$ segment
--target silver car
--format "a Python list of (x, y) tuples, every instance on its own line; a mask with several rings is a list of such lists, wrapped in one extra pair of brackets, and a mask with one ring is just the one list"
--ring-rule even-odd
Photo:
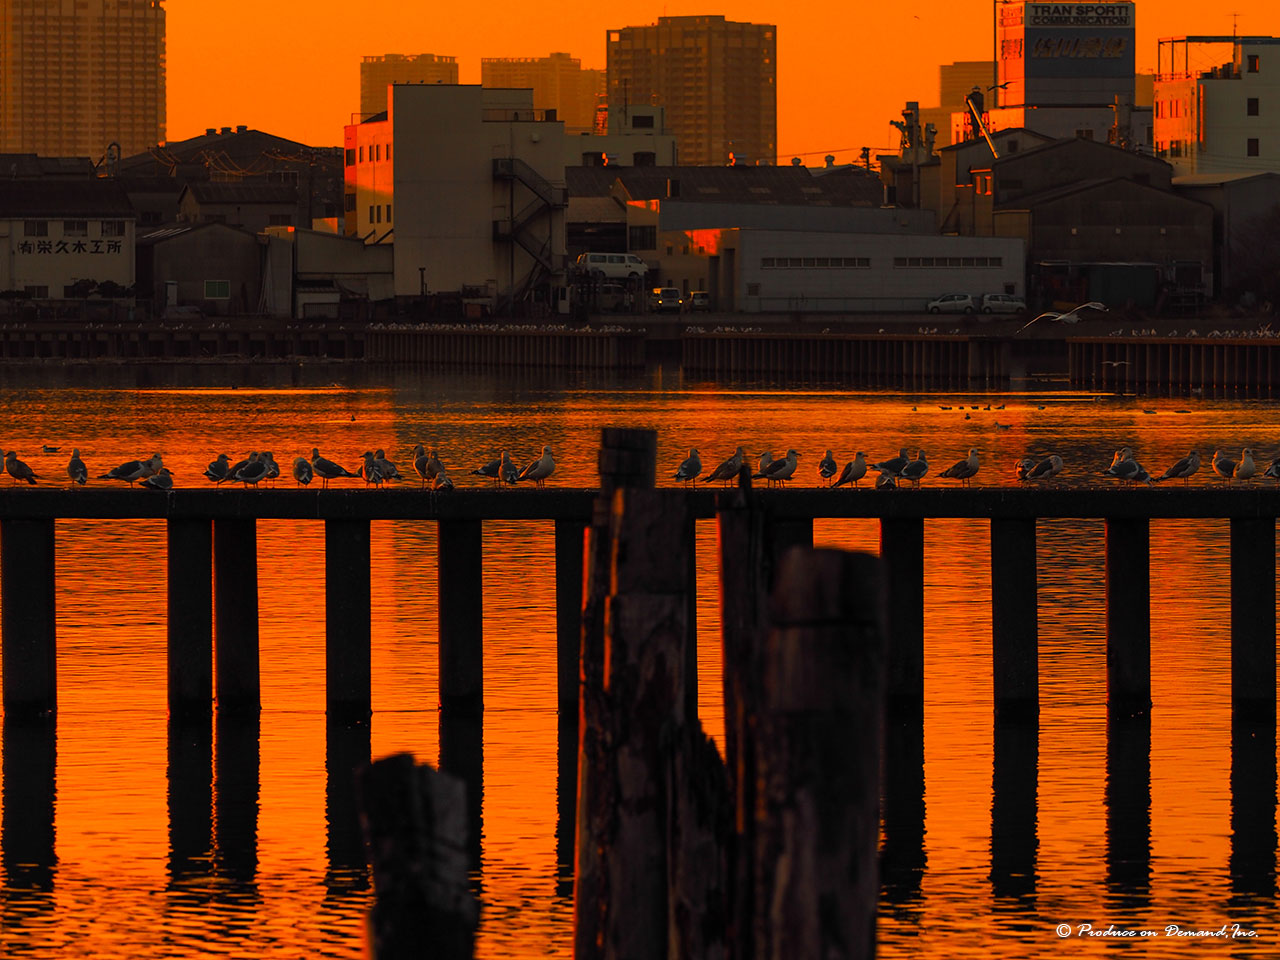
[(1022, 297), (1008, 294), (987, 294), (982, 297), (981, 311), (985, 314), (1000, 313), (1016, 313), (1024, 311), (1027, 305)]
[(976, 307), (973, 296), (966, 294), (947, 294), (929, 302), (926, 306), (927, 311), (934, 314), (945, 312), (963, 313), (970, 314), (975, 312)]

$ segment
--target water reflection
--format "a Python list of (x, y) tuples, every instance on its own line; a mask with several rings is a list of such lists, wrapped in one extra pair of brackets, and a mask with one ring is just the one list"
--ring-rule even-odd
[(1231, 847), (1229, 866), (1232, 893), (1238, 898), (1251, 896), (1272, 899), (1276, 896), (1277, 812), (1277, 777), (1275, 721), (1264, 723), (1237, 721), (1232, 724), (1231, 795)]
[(371, 761), (371, 730), (369, 722), (345, 723), (329, 718), (326, 723), (326, 802), (325, 806), (327, 863), (326, 886), (330, 895), (342, 895), (368, 890), (370, 884), (359, 811), (356, 783), (356, 771)]
[[(4, 864), (6, 916), (10, 909), (36, 895), (33, 902), (42, 902), (38, 895), (53, 891), (58, 860), (55, 848), (56, 750), (56, 720), (51, 717), (19, 719), (6, 716), (3, 723), (3, 811), (0, 817), (0, 849)], [(11, 920), (6, 919), (0, 929), (9, 929)]]
[(1112, 905), (1131, 910), (1143, 909), (1150, 903), (1151, 867), (1151, 718), (1149, 713), (1130, 716), (1110, 713), (1107, 724), (1106, 841), (1107, 892)]
[(218, 877), (229, 882), (228, 890), (238, 901), (257, 900), (259, 795), (260, 791), (260, 718), (256, 715), (229, 716), (219, 713), (216, 723), (214, 802), (215, 806), (214, 855)]
[(468, 822), (468, 845), (474, 870), (479, 868), (483, 843), (483, 725), (481, 718), (442, 711), (440, 717), (440, 744), (439, 769), (461, 779), (466, 787)]
[(901, 920), (908, 921), (919, 916), (918, 904), (922, 896), (922, 882), (928, 863), (925, 841), (925, 782), (923, 725), (919, 719), (890, 719), (886, 724), (886, 733), (880, 862), (882, 896), (885, 906)]
[(1028, 910), (1035, 910), (1037, 856), (1039, 844), (1037, 825), (1038, 804), (1039, 724), (1037, 720), (1013, 721), (997, 719), (994, 726), (993, 789), (991, 816), (991, 880), (993, 893), (998, 898), (1012, 899)]
[(182, 887), (189, 881), (205, 879), (213, 875), (214, 812), (213, 799), (213, 751), (212, 722), (212, 718), (203, 722), (183, 723), (171, 720), (168, 727), (168, 758), (167, 771), (168, 793), (169, 849), (168, 865), (170, 889)]

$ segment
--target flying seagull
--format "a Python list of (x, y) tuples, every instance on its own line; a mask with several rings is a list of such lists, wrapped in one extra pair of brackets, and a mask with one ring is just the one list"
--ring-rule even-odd
[(1108, 312), (1106, 304), (1096, 301), (1090, 301), (1079, 305), (1066, 312), (1047, 311), (1034, 317), (1017, 330), (1016, 333), (1020, 333), (1034, 323), (1042, 319), (1070, 324), (1076, 323), (1080, 320), (1079, 311), (1090, 309), (1102, 312)]

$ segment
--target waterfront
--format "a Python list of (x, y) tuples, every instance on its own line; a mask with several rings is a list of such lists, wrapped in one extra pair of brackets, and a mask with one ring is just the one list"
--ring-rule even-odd
[[(938, 521), (926, 524), (926, 700), (922, 863), (887, 887), (880, 927), (881, 956), (957, 956), (981, 942), (984, 956), (1030, 956), (1103, 949), (1095, 942), (1057, 941), (1056, 924), (1215, 927), (1236, 921), (1260, 934), (1232, 954), (1274, 950), (1274, 829), (1268, 866), (1230, 875), (1232, 829), (1226, 523), (1156, 522), (1152, 528), (1153, 697), (1148, 809), (1119, 824), (1139, 839), (1149, 829), (1149, 860), (1122, 871), (1109, 831), (1101, 522), (1041, 522), (1041, 690), (1034, 879), (1010, 885), (991, 879), (992, 759), (988, 546), (985, 523)], [(1066, 481), (1095, 484), (1117, 446), (1128, 443), (1154, 472), (1191, 449), (1252, 447), (1270, 457), (1275, 405), (1269, 402), (1097, 398), (1075, 393), (909, 396), (829, 390), (707, 389), (654, 376), (613, 388), (582, 381), (564, 387), (500, 377), (440, 377), (315, 367), (278, 369), (90, 370), (8, 372), (0, 408), (0, 439), (46, 476), (60, 479), (69, 447), (78, 445), (94, 476), (122, 461), (160, 451), (182, 485), (204, 483), (198, 473), (215, 453), (270, 449), (283, 465), (313, 446), (351, 468), (362, 451), (382, 445), (405, 473), (407, 447), (418, 440), (437, 447), (457, 478), (506, 447), (523, 463), (549, 442), (557, 453), (556, 486), (591, 486), (601, 424), (652, 426), (659, 430), (659, 481), (667, 483), (690, 446), (699, 446), (708, 469), (740, 442), (751, 452), (800, 450), (799, 483), (813, 483), (821, 451), (832, 446), (843, 463), (859, 448), (875, 459), (922, 445), (938, 473), (974, 445), (985, 461), (977, 483), (1012, 483), (1010, 463), (1022, 454), (1057, 452), (1067, 460)], [(55, 862), (33, 873), (4, 850), (3, 918), (9, 952), (51, 956), (358, 956), (367, 890), (361, 869), (334, 870), (326, 812), (322, 529), (316, 522), (260, 523), (263, 712), (256, 758), (252, 851), (214, 851), (206, 870), (175, 871), (170, 848), (165, 707), (163, 523), (59, 522), (59, 693)], [(556, 730), (551, 527), (485, 524), (486, 688), (481, 957), (568, 956), (571, 894), (556, 863)], [(372, 754), (408, 749), (433, 762), (437, 754), (434, 525), (375, 523)], [(700, 712), (713, 734), (720, 728), (714, 524), (699, 524)], [(814, 540), (876, 550), (875, 521), (819, 521)], [(1146, 945), (1150, 956), (1191, 956), (1197, 942), (1160, 940)]]

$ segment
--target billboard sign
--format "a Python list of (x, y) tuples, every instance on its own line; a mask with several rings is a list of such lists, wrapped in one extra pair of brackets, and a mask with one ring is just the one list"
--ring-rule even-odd
[[(1024, 3), (1022, 17), (1003, 19), (1000, 54), (1006, 77), (1023, 79), (1031, 86), (1038, 80), (1088, 80), (1111, 79), (1132, 81), (1135, 68), (1135, 50), (1134, 37), (1135, 11), (1133, 2), (1112, 3)], [(1026, 90), (1027, 102), (1034, 102), (1035, 95), (1030, 87)]]

